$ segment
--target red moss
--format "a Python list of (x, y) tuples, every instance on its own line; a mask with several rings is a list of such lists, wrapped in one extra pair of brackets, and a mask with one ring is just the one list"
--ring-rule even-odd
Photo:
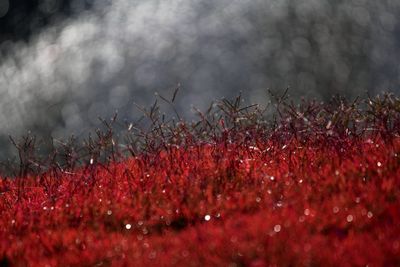
[[(168, 145), (150, 153), (142, 153), (119, 162), (98, 163), (75, 169), (73, 173), (53, 172), (22, 178), (0, 180), (0, 260), (3, 264), (41, 266), (103, 265), (124, 266), (291, 266), (295, 265), (320, 266), (400, 266), (400, 158), (400, 140), (396, 126), (388, 131), (383, 127), (371, 133), (351, 134), (341, 130), (339, 122), (334, 126), (326, 127), (326, 121), (317, 123), (317, 118), (305, 125), (303, 119), (283, 116), (277, 127), (260, 132), (259, 123), (242, 126), (225, 124), (222, 133), (208, 142), (196, 140), (196, 135), (186, 135), (191, 140), (180, 146)], [(363, 121), (362, 127), (370, 127), (382, 121)], [(395, 125), (397, 117), (392, 116), (388, 124)]]

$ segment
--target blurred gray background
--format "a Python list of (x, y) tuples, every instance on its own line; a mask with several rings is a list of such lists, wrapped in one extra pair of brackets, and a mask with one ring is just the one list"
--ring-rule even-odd
[(155, 91), (170, 97), (178, 83), (181, 89), (176, 104), (181, 113), (191, 118), (191, 104), (203, 110), (214, 99), (236, 96), (240, 90), (249, 102), (264, 104), (268, 101), (267, 89), (278, 92), (290, 87), (290, 94), (295, 100), (301, 97), (325, 100), (338, 93), (351, 98), (387, 91), (398, 93), (400, 78), (400, 1), (394, 0), (375, 1), (365, 0), (177, 0), (163, 1), (159, 0), (69, 1), (54, 0), (32, 1), (28, 6), (21, 1), (0, 0), (0, 158), (9, 155), (10, 149), (7, 134), (18, 136), (30, 131), (45, 139), (50, 136), (61, 138), (73, 134), (82, 136), (99, 125), (98, 116), (109, 118), (118, 110), (120, 119), (133, 119), (141, 115), (132, 102), (148, 107), (154, 100)]

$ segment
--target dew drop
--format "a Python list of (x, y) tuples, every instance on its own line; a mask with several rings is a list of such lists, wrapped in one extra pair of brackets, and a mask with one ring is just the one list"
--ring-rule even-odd
[(186, 250), (185, 249), (182, 253), (183, 258), (184, 257), (188, 257), (189, 256), (189, 252)]
[(277, 233), (281, 231), (281, 225), (278, 224), (274, 226), (274, 231)]
[(370, 210), (367, 214), (368, 219), (369, 218), (372, 218), (373, 216), (373, 214)]
[(148, 255), (149, 259), (155, 259), (157, 255), (157, 252), (156, 251), (152, 251), (149, 255), (149, 257)]
[(211, 217), (210, 215), (205, 215), (204, 219), (206, 220), (204, 221), (210, 221)]
[(259, 151), (259, 148), (254, 146), (249, 146), (249, 148), (250, 150)]
[(126, 224), (125, 227), (128, 231), (129, 230), (131, 229), (131, 224)]
[(333, 213), (337, 214), (339, 211), (339, 207), (335, 206), (334, 208), (333, 206)]
[(346, 219), (348, 221), (346, 222), (350, 222), (349, 223), (353, 221), (354, 217), (352, 215), (348, 215)]
[(310, 214), (310, 210), (309, 209), (305, 209), (304, 211), (304, 215), (309, 216)]
[(110, 215), (108, 216), (112, 215), (112, 211), (110, 210), (109, 210), (107, 211), (107, 215)]
[(377, 162), (377, 166), (380, 167), (382, 166), (382, 163), (381, 162)]

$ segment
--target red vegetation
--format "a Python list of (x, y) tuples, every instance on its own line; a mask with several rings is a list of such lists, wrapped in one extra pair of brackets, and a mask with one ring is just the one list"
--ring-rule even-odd
[[(370, 100), (365, 107), (338, 101), (330, 105), (307, 103), (297, 107), (278, 102), (279, 117), (271, 125), (254, 119), (258, 112), (239, 108), (233, 103), (227, 102), (215, 113), (204, 117), (197, 126), (181, 123), (168, 130), (169, 136), (163, 135), (157, 141), (152, 134), (153, 148), (123, 160), (90, 163), (72, 170), (50, 168), (47, 172), (14, 179), (0, 179), (0, 260), (2, 265), (31, 266), (129, 266), (365, 266), (400, 266), (400, 114), (400, 100), (391, 96)], [(200, 134), (207, 128), (209, 136), (205, 137)]]

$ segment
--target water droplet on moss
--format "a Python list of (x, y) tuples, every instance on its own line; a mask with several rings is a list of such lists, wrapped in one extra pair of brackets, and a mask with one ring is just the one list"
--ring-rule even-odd
[(333, 213), (335, 213), (335, 214), (339, 212), (339, 207), (335, 206), (334, 208), (333, 206)]
[(353, 215), (348, 215), (346, 219), (348, 221), (346, 222), (350, 222), (349, 223), (353, 221), (354, 218)]

